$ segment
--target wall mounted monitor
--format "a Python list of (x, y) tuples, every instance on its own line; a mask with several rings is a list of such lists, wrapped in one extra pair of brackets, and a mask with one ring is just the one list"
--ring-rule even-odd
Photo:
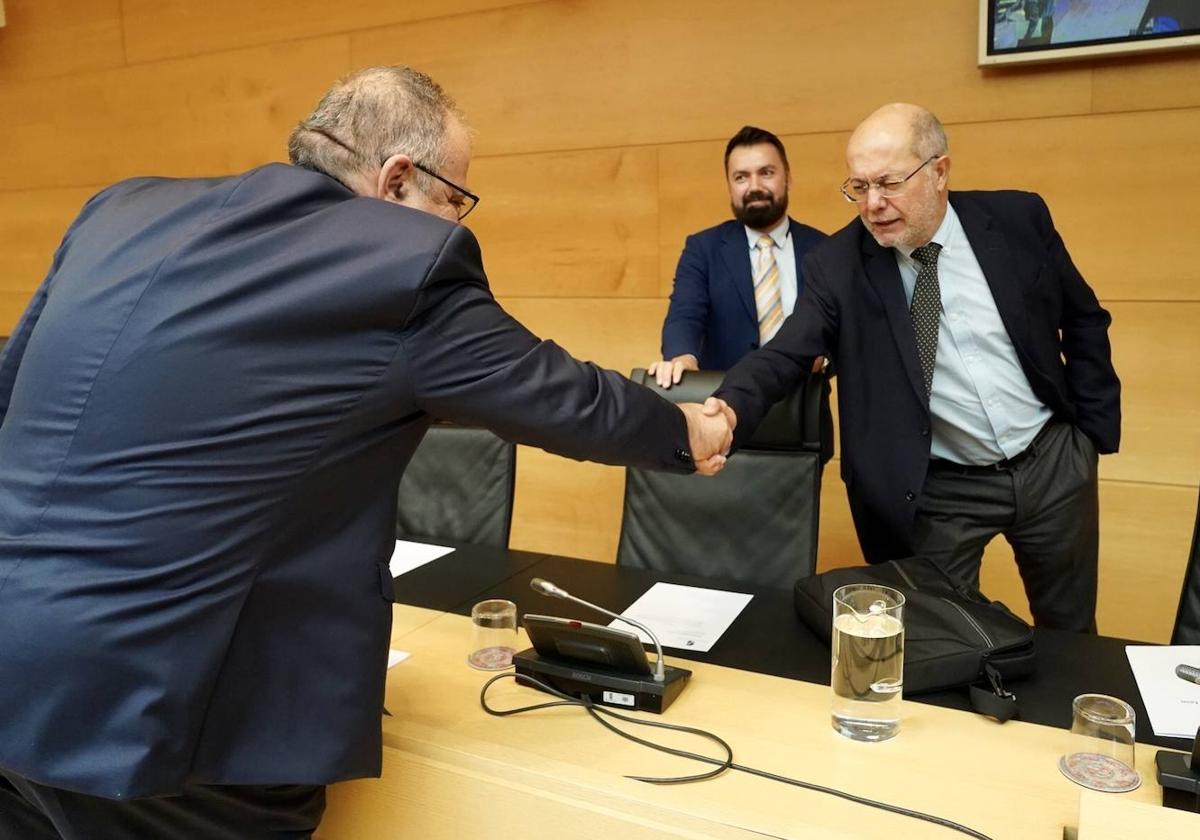
[(980, 0), (979, 55), (979, 66), (1089, 58), (1102, 55), (1147, 52), (1200, 46), (1200, 0)]

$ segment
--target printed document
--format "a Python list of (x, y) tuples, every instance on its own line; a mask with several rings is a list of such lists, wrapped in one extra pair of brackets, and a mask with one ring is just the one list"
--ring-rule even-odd
[[(621, 614), (647, 625), (657, 635), (662, 646), (704, 652), (708, 652), (752, 599), (753, 595), (733, 592), (658, 582)], [(641, 631), (614, 620), (608, 626), (626, 630), (634, 630), (645, 643), (652, 644), (651, 640)]]
[(1175, 670), (1179, 664), (1200, 668), (1200, 645), (1170, 646), (1126, 646), (1126, 652), (1154, 732), (1159, 737), (1195, 738), (1200, 727), (1200, 686), (1177, 676)]

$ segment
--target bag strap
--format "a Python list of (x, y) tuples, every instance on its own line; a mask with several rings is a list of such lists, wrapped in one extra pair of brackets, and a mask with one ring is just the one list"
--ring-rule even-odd
[(988, 685), (981, 682), (973, 684), (969, 687), (970, 701), (975, 712), (989, 716), (1003, 723), (1018, 716), (1019, 712), (1016, 695), (1004, 688), (1000, 673), (989, 663), (985, 662), (984, 669)]

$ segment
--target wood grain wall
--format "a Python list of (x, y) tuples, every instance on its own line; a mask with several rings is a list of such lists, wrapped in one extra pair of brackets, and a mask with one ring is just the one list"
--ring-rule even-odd
[[(782, 134), (794, 166), (793, 215), (832, 232), (853, 212), (837, 195), (847, 134), (866, 113), (887, 100), (911, 100), (931, 107), (948, 125), (957, 188), (1024, 188), (1044, 194), (1073, 256), (1112, 313), (1116, 364), (1125, 386), (1123, 451), (1102, 461), (1101, 630), (1111, 634), (1163, 641), (1169, 632), (1192, 528), (1200, 469), (1200, 305), (1198, 213), (1191, 195), (1200, 131), (1200, 52), (983, 72), (975, 66), (976, 5), (967, 2), (856, 0), (828, 3), (625, 0), (444, 0), (437, 4), (375, 0), (260, 2), (226, 0), (8, 0), (0, 39), (0, 333), (12, 328), (70, 218), (90, 193), (116, 179), (137, 174), (193, 175), (227, 173), (283, 157), (285, 136), (335, 76), (369, 63), (408, 63), (430, 72), (458, 99), (478, 133), (471, 182), (484, 200), (472, 218), (496, 293), (517, 318), (582, 357), (624, 371), (656, 358), (659, 328), (684, 235), (728, 217), (720, 160), (724, 140), (747, 121)], [(619, 524), (623, 475), (618, 469), (571, 462), (522, 448), (513, 546), (612, 561)], [(821, 566), (860, 562), (835, 464), (823, 493)], [(1024, 603), (1006, 545), (989, 549), (984, 586), (1011, 603)]]

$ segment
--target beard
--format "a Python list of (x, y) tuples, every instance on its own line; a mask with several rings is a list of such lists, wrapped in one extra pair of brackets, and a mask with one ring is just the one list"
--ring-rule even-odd
[[(778, 197), (764, 190), (759, 190), (746, 193), (743, 197), (741, 206), (731, 202), (731, 208), (735, 219), (746, 226), (756, 230), (764, 230), (772, 227), (782, 219), (786, 213), (788, 205), (788, 196), (786, 192)], [(767, 203), (752, 206), (748, 206), (749, 202), (762, 199)]]

